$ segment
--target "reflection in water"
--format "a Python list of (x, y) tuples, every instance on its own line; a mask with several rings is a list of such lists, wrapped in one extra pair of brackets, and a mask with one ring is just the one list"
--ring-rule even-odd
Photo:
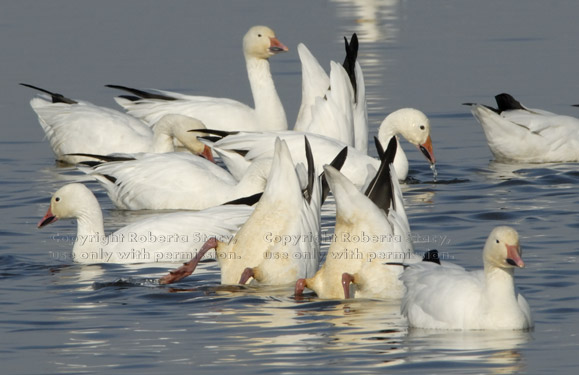
[(466, 362), (476, 364), (477, 366), (488, 365), (491, 373), (517, 373), (525, 368), (524, 358), (518, 348), (532, 340), (530, 332), (520, 331), (445, 331), (412, 329), (407, 336), (405, 344), (408, 348), (408, 355), (405, 360), (409, 363), (434, 362)]
[(360, 41), (360, 52), (358, 58), (363, 71), (366, 88), (366, 96), (369, 120), (369, 130), (371, 134), (377, 130), (380, 123), (391, 110), (387, 110), (384, 88), (390, 88), (388, 74), (393, 61), (382, 52), (386, 45), (396, 42), (399, 34), (399, 0), (332, 0), (336, 5), (338, 17), (346, 19), (344, 36), (356, 32)]
[(359, 38), (363, 41), (370, 42), (385, 42), (394, 41), (397, 39), (399, 30), (397, 23), (399, 16), (399, 0), (331, 0), (337, 5), (336, 9), (339, 17), (347, 18), (351, 18), (353, 13), (356, 23), (355, 30), (351, 30), (357, 33)]

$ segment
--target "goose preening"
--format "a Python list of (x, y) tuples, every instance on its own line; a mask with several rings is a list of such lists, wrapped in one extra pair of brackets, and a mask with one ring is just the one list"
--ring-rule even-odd
[[(306, 161), (303, 154), (304, 140), (306, 134), (311, 145), (317, 170), (322, 170), (323, 165), (330, 163), (337, 153), (347, 145), (333, 138), (315, 134), (292, 131), (282, 132), (245, 132), (221, 133), (222, 138), (211, 145), (218, 153), (225, 151), (243, 152), (245, 158), (224, 158), (227, 167), (236, 176), (241, 176), (249, 161), (262, 157), (271, 157), (274, 149), (274, 140), (278, 137), (286, 141), (296, 163)], [(398, 141), (399, 135), (418, 147), (430, 163), (434, 166), (435, 160), (430, 133), (430, 122), (426, 115), (418, 110), (410, 108), (404, 108), (393, 112), (386, 117), (380, 126), (378, 134), (378, 144), (387, 145), (392, 138), (396, 138), (398, 145), (393, 164), (399, 180), (406, 180), (408, 172), (408, 160)], [(364, 189), (375, 175), (380, 166), (380, 160), (370, 156), (352, 147), (348, 147), (348, 158), (340, 171), (360, 189)]]
[(508, 94), (503, 93), (495, 96), (497, 108), (475, 103), (463, 103), (471, 107), (471, 112), (482, 126), (490, 149), (496, 159), (500, 161), (530, 163), (567, 162), (579, 162), (579, 119), (574, 117), (556, 114), (544, 110), (527, 108)]
[(103, 162), (91, 167), (78, 166), (80, 170), (97, 180), (105, 189), (109, 197), (118, 209), (143, 210), (182, 209), (199, 210), (219, 205), (259, 193), (264, 190), (271, 165), (271, 159), (265, 158), (253, 161), (238, 182), (227, 170), (204, 158), (187, 153), (164, 153), (162, 154), (140, 154), (124, 157), (112, 157), (93, 155), (96, 160), (100, 158)]
[(230, 242), (224, 242), (210, 239), (203, 247), (197, 256), (185, 265), (162, 278), (160, 282), (164, 284), (175, 282), (192, 273), (204, 251), (215, 248), (221, 271), (221, 284), (244, 284), (248, 282), (270, 285), (279, 285), (292, 284), (299, 278), (312, 276), (317, 269), (319, 258), (320, 209), (322, 198), (321, 177), (316, 177), (308, 142), (305, 152), (309, 154), (307, 168), (307, 181), (303, 190), (298, 171), (301, 163), (296, 170), (289, 150), (285, 142), (277, 138), (275, 142), (275, 150), (270, 175), (264, 192), (250, 217)]
[(206, 124), (207, 128), (225, 130), (284, 130), (288, 128), (285, 112), (276, 90), (270, 71), (269, 58), (279, 53), (288, 51), (288, 48), (277, 39), (273, 30), (265, 26), (253, 26), (245, 35), (243, 39), (243, 50), (255, 107), (253, 108), (234, 100), (229, 99), (187, 95), (159, 90), (149, 90), (149, 92), (117, 85), (106, 86), (127, 91), (133, 95), (116, 97), (116, 101), (132, 115), (152, 124), (159, 120), (164, 114), (177, 113), (197, 118)]
[(56, 157), (58, 161), (72, 164), (94, 159), (87, 157), (72, 154), (79, 153), (101, 154), (153, 152), (157, 153), (174, 151), (174, 139), (179, 140), (187, 149), (196, 154), (202, 154), (208, 158), (212, 158), (210, 150), (197, 139), (198, 134), (188, 131), (196, 129), (205, 129), (205, 125), (197, 119), (181, 115), (169, 114), (159, 118), (152, 128), (140, 120), (119, 111), (104, 107), (95, 105), (85, 101), (74, 100), (52, 92), (27, 84), (21, 85), (33, 88), (48, 94), (36, 97), (31, 100), (30, 105), (35, 112)]
[(194, 256), (207, 239), (217, 237), (225, 241), (233, 236), (241, 225), (246, 221), (252, 211), (251, 207), (240, 205), (221, 206), (201, 211), (191, 212), (177, 212), (157, 215), (136, 221), (108, 235), (105, 234), (101, 208), (94, 194), (84, 184), (74, 183), (63, 186), (54, 193), (51, 199), (50, 206), (45, 215), (38, 224), (39, 229), (60, 219), (77, 219), (77, 232), (72, 251), (72, 259), (79, 263), (151, 263), (156, 262), (169, 263), (182, 262)]
[(525, 298), (516, 291), (514, 280), (514, 268), (525, 267), (521, 255), (518, 232), (511, 227), (499, 226), (492, 230), (483, 249), (483, 270), (469, 272), (457, 265), (444, 262), (439, 265), (431, 262), (424, 262), (411, 265), (400, 277), (407, 289), (402, 304), (402, 312), (408, 319), (410, 326), (419, 328), (465, 330), (528, 329), (534, 326), (529, 306)]
[(295, 286), (295, 296), (300, 296), (306, 288), (313, 290), (319, 298), (329, 299), (368, 298), (387, 298), (398, 299), (402, 297), (404, 288), (399, 278), (404, 269), (404, 264), (410, 261), (417, 260), (410, 240), (410, 230), (403, 205), (402, 196), (398, 182), (391, 164), (398, 144), (392, 139), (383, 157), (382, 164), (379, 171), (365, 193), (360, 192), (345, 176), (330, 166), (325, 166), (325, 174), (336, 201), (336, 221), (334, 235), (325, 262), (320, 269), (313, 277), (299, 279)]

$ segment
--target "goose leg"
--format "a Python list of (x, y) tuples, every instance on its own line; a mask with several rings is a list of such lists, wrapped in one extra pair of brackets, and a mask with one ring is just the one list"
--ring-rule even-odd
[(253, 277), (255, 278), (254, 269), (249, 267), (243, 271), (240, 279), (239, 284), (244, 285), (249, 279)]
[(349, 300), (350, 296), (350, 284), (354, 282), (355, 278), (354, 275), (347, 273), (343, 273), (342, 276), (342, 284), (344, 292), (344, 298)]
[(217, 242), (216, 238), (211, 238), (205, 243), (194, 258), (179, 268), (162, 277), (159, 281), (161, 285), (173, 283), (178, 281), (193, 273), (193, 272), (201, 259), (209, 250), (217, 247)]

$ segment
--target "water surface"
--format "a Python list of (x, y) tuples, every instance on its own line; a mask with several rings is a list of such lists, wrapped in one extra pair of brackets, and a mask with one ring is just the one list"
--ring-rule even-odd
[[(0, 147), (2, 238), (0, 245), (0, 360), (6, 373), (17, 374), (150, 374), (186, 372), (221, 374), (228, 372), (255, 374), (306, 373), (448, 373), (459, 374), (503, 373), (566, 374), (575, 372), (579, 321), (577, 248), (579, 171), (576, 164), (513, 165), (493, 162), (482, 130), (461, 102), (493, 103), (493, 95), (507, 91), (527, 105), (575, 116), (577, 109), (568, 106), (579, 102), (576, 72), (579, 4), (573, 1), (359, 1), (265, 1), (207, 2), (103, 1), (92, 3), (57, 0), (49, 2), (22, 1), (5, 4), (0, 15), (0, 39), (3, 49), (0, 103), (3, 119)], [(50, 255), (69, 251), (72, 244), (57, 239), (75, 234), (75, 222), (65, 220), (38, 231), (35, 224), (45, 212), (51, 193), (76, 175), (55, 166), (49, 146), (28, 103), (34, 92), (17, 84), (29, 83), (112, 108), (114, 91), (103, 86), (112, 83), (229, 97), (251, 103), (240, 44), (241, 36), (252, 24), (269, 24), (291, 51), (272, 58), (272, 72), (291, 123), (299, 108), (301, 72), (295, 46), (304, 41), (323, 64), (343, 58), (342, 38), (358, 32), (361, 41), (360, 58), (366, 78), (372, 137), (386, 113), (408, 105), (424, 110), (431, 119), (438, 174), (436, 183), (420, 152), (403, 143), (410, 161), (412, 181), (403, 187), (417, 250), (436, 248), (453, 261), (468, 268), (480, 267), (482, 245), (493, 226), (508, 224), (520, 231), (526, 268), (516, 272), (516, 280), (534, 312), (536, 327), (532, 332), (456, 332), (409, 330), (395, 302), (367, 300), (325, 301), (310, 295), (296, 302), (289, 287), (220, 287), (217, 263), (204, 262), (199, 272), (173, 287), (160, 287), (153, 281), (169, 267), (158, 264), (138, 266), (101, 265), (79, 266)], [(89, 183), (104, 208), (105, 227), (111, 231), (144, 215), (116, 210), (96, 183)], [(324, 207), (323, 232), (333, 230), (332, 201)]]

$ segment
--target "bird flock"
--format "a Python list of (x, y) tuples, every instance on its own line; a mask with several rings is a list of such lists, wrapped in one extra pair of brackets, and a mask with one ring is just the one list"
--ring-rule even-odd
[[(192, 274), (202, 259), (213, 258), (218, 262), (222, 284), (286, 285), (292, 288), (296, 301), (313, 294), (322, 299), (386, 299), (397, 301), (411, 328), (460, 330), (526, 330), (534, 327), (530, 306), (514, 285), (514, 269), (524, 267), (518, 232), (509, 226), (494, 227), (482, 249), (482, 270), (470, 271), (439, 258), (436, 250), (415, 252), (400, 183), (408, 178), (408, 160), (399, 141), (404, 138), (419, 149), (435, 172), (435, 160), (429, 117), (415, 108), (402, 108), (385, 116), (374, 139), (378, 158), (368, 155), (369, 131), (363, 71), (358, 59), (358, 37), (344, 38), (346, 54), (343, 63), (331, 62), (329, 75), (302, 42), (296, 47), (302, 64), (302, 101), (293, 130), (289, 126), (270, 71), (270, 58), (289, 50), (268, 26), (254, 26), (243, 36), (243, 50), (254, 103), (254, 108), (230, 99), (195, 96), (159, 90), (143, 90), (115, 84), (107, 86), (124, 92), (115, 99), (123, 110), (100, 107), (28, 84), (21, 84), (41, 92), (30, 102), (58, 162), (75, 165), (83, 179), (99, 183), (118, 210), (175, 210), (140, 219), (106, 236), (101, 208), (91, 189), (79, 182), (67, 184), (53, 193), (48, 211), (38, 224), (39, 229), (63, 218), (75, 218), (78, 226), (72, 253), (74, 263), (165, 263), (169, 272), (158, 280), (161, 285), (175, 283)], [(496, 95), (497, 108), (477, 103), (466, 103), (481, 124), (494, 157), (500, 161), (532, 163), (579, 161), (579, 119), (525, 107), (508, 94)], [(320, 250), (321, 208), (330, 193), (335, 201), (335, 225), (331, 243), (322, 265)]]

